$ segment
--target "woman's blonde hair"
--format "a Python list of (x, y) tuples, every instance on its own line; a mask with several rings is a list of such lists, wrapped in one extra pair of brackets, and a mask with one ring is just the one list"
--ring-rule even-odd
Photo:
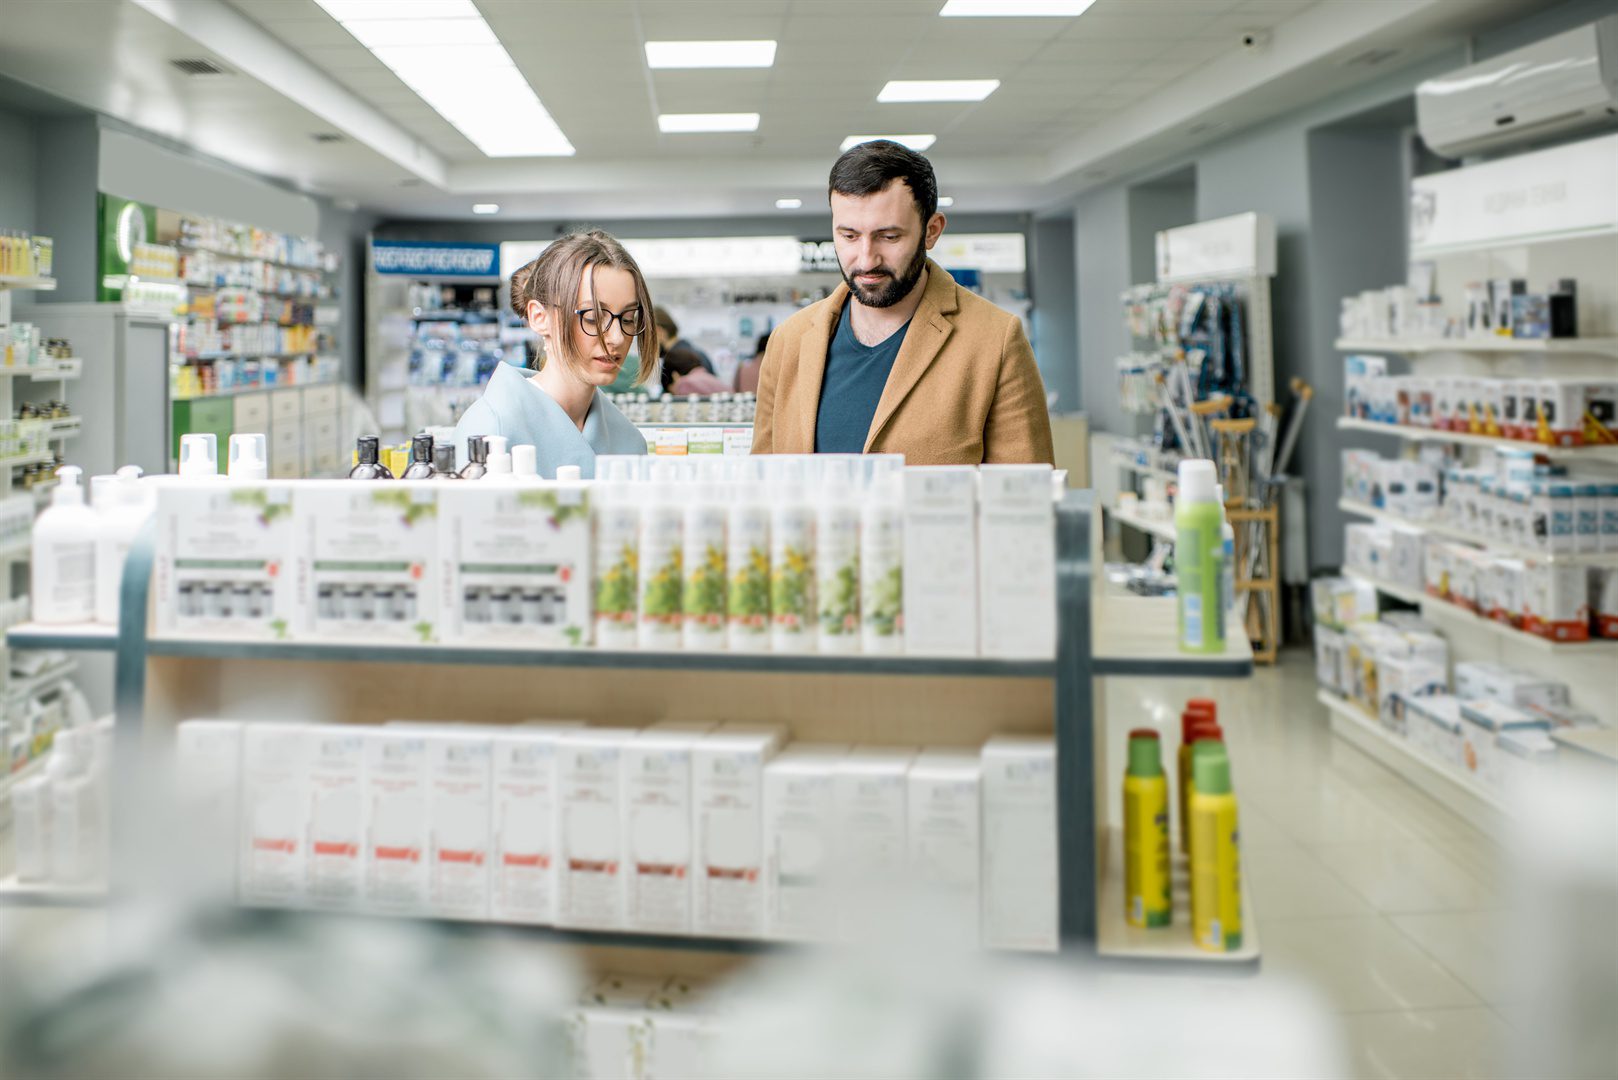
[[(653, 307), (646, 282), (638, 264), (618, 240), (600, 229), (591, 229), (566, 235), (553, 242), (536, 259), (515, 271), (510, 278), (511, 308), (526, 322), (529, 301), (538, 301), (550, 311), (553, 324), (561, 329), (554, 342), (563, 362), (576, 371), (588, 367), (588, 358), (576, 354), (573, 335), (580, 287), (587, 273), (592, 274), (591, 294), (594, 298), (593, 270), (601, 266), (628, 271), (634, 280), (638, 304), (643, 310), (644, 329), (635, 338), (640, 362), (634, 385), (644, 384), (655, 374), (658, 361), (658, 329), (652, 316)], [(605, 324), (599, 299), (596, 303), (598, 323)], [(542, 366), (543, 360), (536, 358), (534, 367)]]

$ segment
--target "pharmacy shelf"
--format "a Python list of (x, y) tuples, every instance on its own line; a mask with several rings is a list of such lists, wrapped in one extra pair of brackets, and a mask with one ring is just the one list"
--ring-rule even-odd
[(1145, 515), (1136, 510), (1127, 509), (1122, 506), (1111, 506), (1106, 508), (1106, 513), (1119, 523), (1144, 532), (1173, 544), (1177, 536), (1176, 529), (1172, 518), (1164, 518)]
[(1618, 338), (1610, 337), (1590, 338), (1543, 338), (1539, 339), (1490, 337), (1486, 338), (1421, 339), (1338, 339), (1333, 346), (1339, 351), (1354, 353), (1391, 353), (1401, 355), (1416, 355), (1432, 353), (1601, 356), (1618, 356)]
[(1561, 746), (1576, 752), (1596, 758), (1609, 765), (1618, 765), (1618, 728), (1611, 727), (1562, 729), (1553, 731), (1550, 736)]
[(1240, 633), (1228, 642), (1223, 654), (1192, 654), (1179, 651), (1177, 600), (1172, 597), (1124, 596), (1102, 592), (1092, 598), (1093, 665), (1095, 674), (1138, 677), (1238, 678), (1252, 675), (1253, 655), (1250, 642)]
[(1443, 522), (1414, 520), (1353, 500), (1339, 499), (1338, 508), (1345, 512), (1479, 547), (1493, 554), (1540, 563), (1566, 565), (1618, 566), (1618, 552), (1548, 553), (1482, 539), (1474, 534)]
[(66, 885), (43, 883), (23, 883), (13, 874), (0, 879), (0, 907), (95, 907), (104, 905), (107, 900), (106, 886), (100, 884)]
[(31, 557), (32, 549), (31, 541), (26, 538), (0, 548), (0, 563), (22, 560)]
[(1247, 876), (1242, 874), (1242, 946), (1231, 952), (1214, 952), (1198, 947), (1191, 933), (1189, 870), (1185, 857), (1176, 851), (1171, 853), (1171, 886), (1172, 910), (1170, 926), (1146, 928), (1129, 925), (1125, 916), (1124, 840), (1121, 829), (1111, 828), (1104, 834), (1104, 851), (1098, 898), (1098, 955), (1108, 958), (1217, 966), (1255, 967), (1261, 959), (1260, 940)]
[(942, 657), (615, 650), (584, 647), (573, 649), (545, 649), (491, 644), (468, 646), (373, 643), (357, 645), (345, 640), (287, 642), (212, 638), (196, 639), (152, 637), (145, 644), (148, 655), (218, 660), (310, 661), (340, 663), (432, 664), (453, 666), (522, 667), (796, 674), (879, 675), (1029, 678), (1052, 678), (1057, 668), (1053, 660), (1006, 660), (976, 657)]
[(1618, 446), (1591, 446), (1571, 447), (1549, 446), (1534, 442), (1372, 421), (1351, 417), (1339, 417), (1336, 424), (1339, 430), (1360, 431), (1415, 441), (1430, 441), (1492, 449), (1507, 449), (1526, 450), (1549, 458), (1588, 463), (1618, 465)]
[(33, 623), (18, 623), (6, 630), (5, 642), (6, 648), (28, 650), (53, 649), (69, 651), (112, 651), (117, 647), (118, 627), (101, 624), (70, 624), (52, 625)]
[(0, 377), (20, 377), (43, 381), (71, 380), (79, 378), (82, 371), (83, 360), (77, 357), (54, 361), (58, 366), (21, 365), (6, 367), (0, 366)]
[(31, 454), (14, 456), (7, 458), (0, 458), (0, 468), (13, 468), (49, 462), (55, 460), (55, 451), (40, 451)]
[(189, 355), (180, 355), (182, 362), (204, 361), (214, 361), (224, 359), (286, 359), (319, 355), (318, 350), (312, 348), (307, 350), (284, 352), (236, 352), (220, 351), (206, 352)]
[(1342, 699), (1326, 689), (1319, 689), (1316, 699), (1330, 711), (1332, 732), (1365, 752), (1471, 823), (1499, 828), (1508, 815), (1505, 806), (1496, 795), (1471, 779), (1456, 774), (1421, 754), (1404, 739), (1385, 728), (1356, 705)]
[(43, 688), (74, 673), (77, 669), (77, 662), (72, 659), (66, 659), (48, 667), (34, 675), (9, 680), (5, 687), (6, 694), (11, 696), (29, 697)]
[(244, 395), (267, 393), (286, 390), (299, 390), (317, 387), (338, 385), (340, 380), (320, 380), (307, 382), (281, 383), (244, 387), (202, 394), (184, 395), (171, 393), (171, 401), (194, 401), (236, 397)]
[(74, 416), (44, 421), (47, 426), (47, 439), (54, 440), (75, 437), (82, 433), (83, 422), (81, 417)]
[(754, 424), (752, 420), (746, 421), (718, 421), (710, 422), (688, 421), (634, 421), (637, 427), (646, 432), (653, 432), (666, 429), (753, 430)]
[(1561, 642), (1524, 631), (1503, 622), (1482, 617), (1457, 604), (1404, 587), (1388, 584), (1358, 570), (1344, 569), (1345, 576), (1363, 582), (1384, 593), (1420, 605), (1424, 615), (1460, 623), (1496, 634), (1519, 646), (1559, 657), (1602, 657), (1618, 661), (1618, 640), (1598, 639), (1579, 642)]
[(54, 291), (58, 285), (53, 277), (0, 275), (0, 289), (9, 289), (43, 291)]
[(323, 267), (294, 264), (256, 255), (229, 251), (225, 249), (210, 247), (180, 240), (176, 245), (180, 250), (200, 252), (240, 261), (260, 262), (310, 274), (327, 274)]

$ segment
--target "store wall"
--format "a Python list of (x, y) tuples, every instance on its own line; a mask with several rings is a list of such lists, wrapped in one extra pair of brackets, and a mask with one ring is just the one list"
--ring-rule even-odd
[(1074, 248), (1074, 222), (1071, 216), (1035, 220), (1029, 235), (1030, 263), (1029, 277), (1032, 295), (1032, 343), (1048, 393), (1056, 393), (1055, 412), (1075, 412), (1079, 410), (1077, 317)]
[(42, 117), (36, 121), (37, 167), (38, 189), (36, 223), (40, 232), (53, 238), (53, 256), (57, 290), (37, 296), (44, 303), (88, 303), (97, 299), (96, 278), (99, 244), (97, 202), (97, 166), (99, 155), (100, 133), (95, 116), (87, 114), (73, 117)]
[(1129, 263), (1128, 190), (1124, 185), (1111, 185), (1083, 194), (1074, 205), (1080, 404), (1089, 419), (1091, 430), (1132, 435), (1139, 421), (1120, 408), (1115, 360), (1129, 352), (1131, 343), (1124, 324), (1120, 296), (1133, 282)]
[(362, 210), (339, 207), (329, 200), (317, 199), (319, 218), (317, 237), (328, 249), (338, 252), (342, 261), (336, 280), (341, 326), (338, 342), (343, 361), (343, 380), (363, 395), (364, 387), (364, 366), (362, 361), (366, 337), (365, 314), (365, 286), (368, 252), (368, 237), (379, 221), (378, 217)]
[(33, 167), (35, 135), (33, 122), (30, 117), (0, 110), (0, 146), (7, 147), (7, 152), (0, 154), (0, 229), (22, 228), (33, 229), (36, 206), (35, 176)]

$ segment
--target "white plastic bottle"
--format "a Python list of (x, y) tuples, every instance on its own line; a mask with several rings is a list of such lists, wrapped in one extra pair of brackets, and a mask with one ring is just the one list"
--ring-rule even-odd
[(682, 642), (687, 650), (722, 650), (726, 647), (728, 631), (728, 507), (723, 499), (724, 487), (719, 481), (720, 458), (698, 462), (698, 480), (687, 488), (688, 498), (684, 507), (683, 555)]
[(520, 444), (511, 448), (512, 473), (518, 482), (526, 484), (538, 483), (540, 479), (537, 467), (537, 448), (530, 444)]
[(213, 479), (218, 477), (217, 458), (217, 439), (213, 433), (192, 433), (181, 436), (178, 475), (183, 478), (200, 479)]
[(641, 501), (638, 646), (643, 649), (678, 650), (681, 646), (681, 624), (683, 609), (683, 560), (684, 514), (674, 465), (666, 460), (651, 463), (648, 482), (640, 486)]
[(44, 624), (89, 623), (96, 615), (96, 545), (102, 526), (99, 516), (84, 503), (84, 492), (78, 481), (83, 470), (67, 465), (57, 471), (59, 482), (52, 493), (51, 505), (36, 521), (32, 539), (31, 596), (33, 620)]
[(489, 481), (505, 483), (513, 480), (513, 458), (508, 449), (508, 439), (503, 436), (487, 436), (486, 440), (488, 452), (486, 464), (486, 471), (482, 479)]
[(860, 539), (861, 507), (856, 495), (854, 456), (827, 456), (820, 461), (820, 481), (817, 488), (816, 510), (817, 620), (819, 652), (842, 654), (861, 652), (861, 606)]
[(131, 465), (119, 469), (112, 482), (103, 489), (102, 504), (99, 508), (100, 527), (95, 546), (95, 622), (116, 627), (119, 620), (119, 604), (124, 564), (133, 541), (153, 512), (154, 506), (148, 489), (140, 482), (140, 467)]
[(228, 478), (233, 481), (262, 481), (267, 479), (268, 473), (267, 448), (267, 437), (261, 433), (231, 434), (229, 441)]
[(95, 729), (82, 729), (58, 734), (75, 734), (75, 751), (68, 764), (53, 780), (51, 786), (51, 860), (53, 881), (64, 884), (82, 884), (101, 877), (104, 869), (106, 834), (106, 767), (103, 735)]
[(903, 458), (895, 456), (872, 463), (873, 472), (861, 506), (860, 559), (861, 585), (861, 650), (868, 654), (895, 655), (903, 652)]
[(771, 509), (762, 484), (762, 459), (744, 458), (735, 463), (728, 499), (727, 544), (727, 571), (729, 578), (727, 601), (728, 643), (731, 652), (769, 652), (771, 635), (770, 530)]
[(1228, 640), (1235, 621), (1235, 557), (1234, 530), (1228, 519), (1223, 485), (1216, 485), (1216, 496), (1221, 512), (1221, 547), (1222, 555), (1221, 578), (1222, 596), (1221, 617), (1223, 621), (1222, 637)]
[(807, 485), (809, 461), (796, 457), (784, 457), (771, 461), (771, 573), (772, 651), (783, 653), (815, 652), (817, 638), (815, 506), (810, 502)]
[(582, 468), (577, 465), (562, 465), (557, 467), (555, 477), (556, 482), (582, 482)]
[(597, 459), (598, 472), (593, 555), (595, 640), (598, 647), (606, 649), (631, 649), (637, 645), (640, 549), (640, 506), (633, 474), (636, 463), (627, 456), (602, 456)]

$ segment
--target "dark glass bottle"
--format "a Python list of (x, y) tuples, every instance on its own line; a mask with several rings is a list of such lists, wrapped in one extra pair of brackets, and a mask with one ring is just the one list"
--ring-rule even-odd
[(434, 474), (433, 458), (434, 440), (430, 434), (418, 434), (412, 438), (412, 451), (410, 463), (400, 479), (411, 480), (431, 479)]
[(439, 444), (434, 449), (434, 469), (433, 478), (440, 480), (460, 480), (455, 464), (456, 452), (453, 444)]
[(390, 470), (379, 462), (379, 438), (375, 436), (361, 436), (358, 440), (358, 462), (350, 472), (349, 478), (361, 480), (390, 480), (395, 479)]
[(471, 436), (468, 440), (468, 453), (469, 461), (460, 472), (460, 478), (473, 480), (482, 478), (486, 474), (487, 448), (487, 442), (484, 436)]

